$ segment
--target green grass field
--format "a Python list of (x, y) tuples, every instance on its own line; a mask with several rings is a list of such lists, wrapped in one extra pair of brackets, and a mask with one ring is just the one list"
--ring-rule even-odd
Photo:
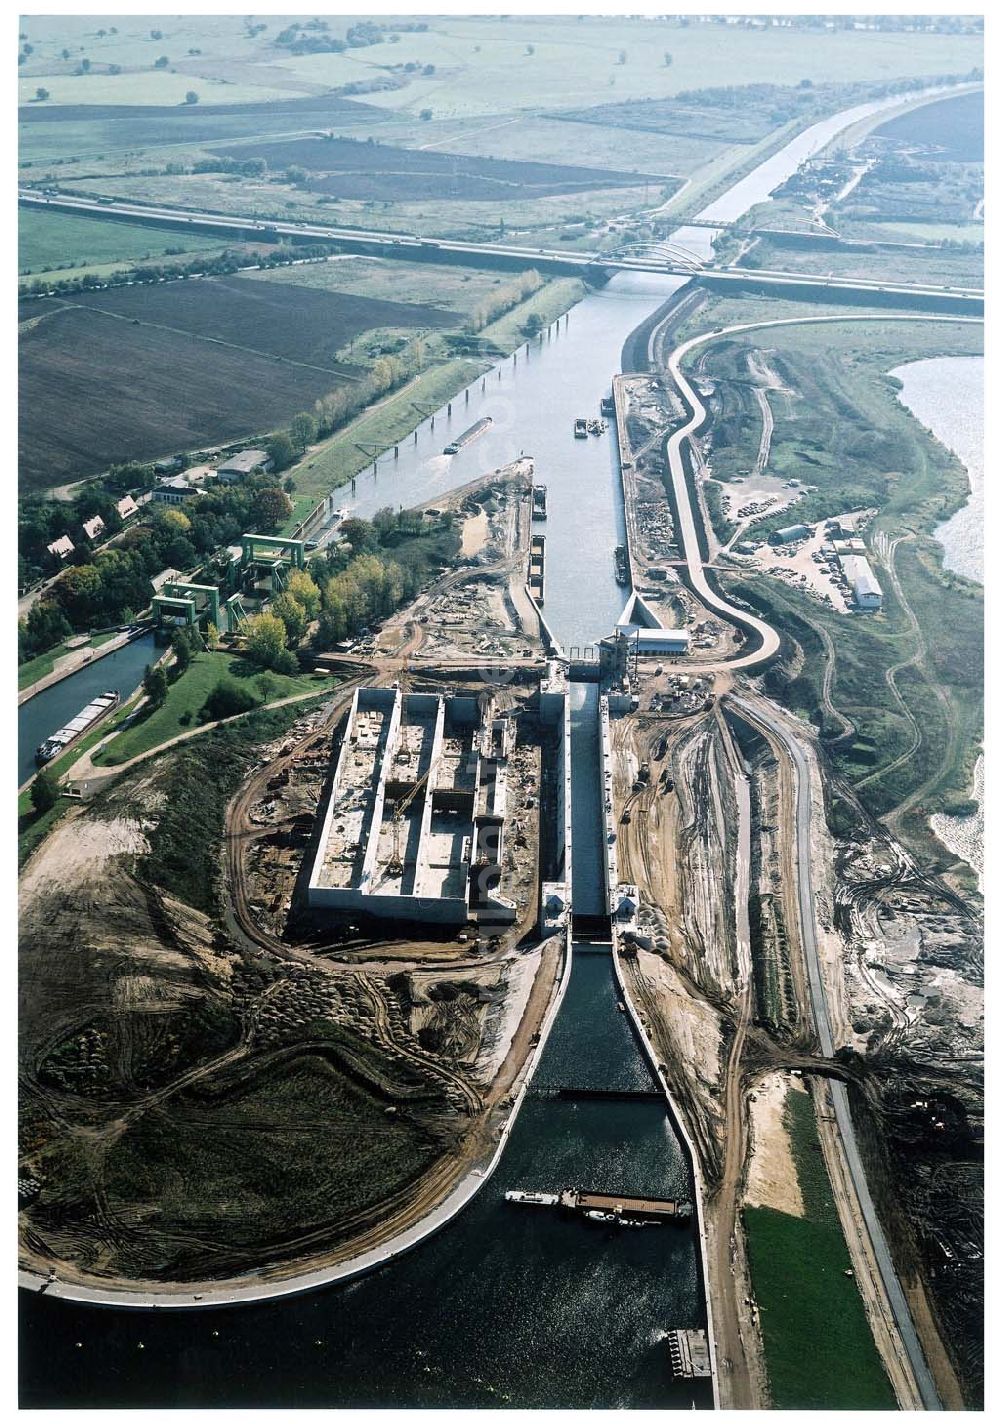
[[(225, 652), (204, 652), (197, 656), (184, 674), (171, 684), (166, 700), (162, 706), (121, 732), (95, 760), (101, 765), (118, 765), (163, 744), (174, 737), (198, 727), (198, 715), (209, 694), (226, 675), (248, 686), (260, 700), (259, 671), (245, 659)], [(332, 679), (320, 673), (290, 676), (266, 673), (269, 703), (300, 694), (319, 693), (334, 686)]]
[(97, 219), (53, 211), (21, 210), (18, 224), (18, 258), (20, 274), (58, 273), (76, 269), (104, 268), (175, 254), (216, 251), (228, 245), (225, 240)]
[(417, 263), (378, 258), (338, 257), (332, 260), (250, 274), (251, 279), (289, 284), (324, 291), (346, 291), (355, 296), (433, 306), (455, 312), (458, 318), (467, 318), (482, 299), (511, 280), (509, 274), (491, 269), (455, 267), (437, 263)]
[[(766, 74), (772, 83), (796, 84), (804, 77), (841, 82), (967, 69), (981, 61), (981, 42), (974, 37), (951, 37), (945, 45), (933, 36), (890, 34), (867, 35), (863, 49), (849, 32), (811, 33), (805, 30), (756, 30), (727, 27), (722, 41), (719, 26), (647, 19), (491, 17), (436, 17), (427, 33), (404, 34), (393, 48), (393, 62), (434, 63), (435, 76), (365, 98), (404, 113), (430, 107), (436, 118), (472, 117), (538, 109), (541, 92), (546, 110), (617, 100), (667, 96), (709, 84), (722, 86), (747, 83), (747, 76)], [(279, 67), (312, 83), (340, 84), (348, 73), (356, 79), (361, 65), (382, 62), (376, 49), (345, 55), (289, 56)], [(669, 67), (663, 63), (666, 51), (673, 57)]]
[(893, 1409), (896, 1401), (872, 1338), (856, 1281), (844, 1273), (852, 1268), (817, 1137), (811, 1097), (792, 1091), (786, 1101), (786, 1119), (806, 1215), (800, 1218), (766, 1207), (745, 1208), (743, 1214), (754, 1294), (759, 1308), (765, 1359), (773, 1405), (777, 1409)]
[(927, 283), (942, 286), (960, 286), (979, 287), (983, 286), (983, 251), (956, 251), (929, 246), (925, 249), (901, 249), (873, 252), (849, 249), (834, 251), (791, 248), (762, 240), (748, 254), (742, 266), (836, 277), (891, 282)]

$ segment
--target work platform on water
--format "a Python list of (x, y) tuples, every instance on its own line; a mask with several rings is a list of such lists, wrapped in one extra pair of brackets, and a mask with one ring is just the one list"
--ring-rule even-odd
[(702, 1329), (675, 1329), (667, 1332), (666, 1339), (673, 1377), (687, 1379), (711, 1377), (711, 1365), (706, 1331)]

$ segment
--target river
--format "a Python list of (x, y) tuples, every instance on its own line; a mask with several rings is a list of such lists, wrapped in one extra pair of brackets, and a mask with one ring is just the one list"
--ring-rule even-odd
[[(984, 487), (984, 358), (975, 356), (926, 359), (901, 366), (890, 372), (903, 383), (899, 399), (965, 466), (969, 479), (969, 496), (965, 505), (934, 530), (934, 537), (944, 546), (944, 566), (978, 583), (984, 583), (985, 492)], [(964, 859), (977, 873), (982, 891), (984, 858), (984, 761), (979, 756), (969, 797), (977, 803), (977, 811), (967, 816), (931, 815), (931, 829), (952, 853)]]
[[(661, 1337), (667, 1328), (705, 1324), (705, 1306), (693, 1229), (660, 1227), (609, 1233), (551, 1211), (510, 1208), (502, 1199), (507, 1187), (552, 1188), (571, 1184), (690, 1197), (690, 1165), (661, 1102), (570, 1102), (536, 1095), (526, 1101), (496, 1172), (463, 1214), (412, 1252), (357, 1281), (259, 1305), (149, 1313), (88, 1306), (22, 1291), (20, 1339), (23, 1406), (480, 1406), (638, 1408), (712, 1407), (709, 1384), (673, 1382)], [(611, 630), (625, 600), (613, 574), (612, 551), (624, 534), (614, 434), (574, 441), (571, 424), (577, 415), (596, 415), (627, 336), (681, 285), (681, 279), (624, 273), (574, 307), (567, 318), (454, 400), (451, 421), (441, 412), (366, 476), (342, 505), (364, 516), (382, 505), (424, 502), (528, 452), (549, 489), (545, 615), (565, 649), (590, 644)], [(607, 947), (580, 945), (568, 989), (533, 1085), (649, 1089), (655, 1085), (627, 1016), (616, 1011), (617, 994)], [(599, 774), (594, 747), (597, 690), (573, 686), (574, 902), (581, 913), (602, 908), (603, 894)], [(851, 109), (807, 130), (705, 211), (724, 222), (762, 200), (823, 142), (885, 102)], [(484, 413), (494, 417), (491, 430), (453, 457), (441, 453), (448, 440)], [(675, 236), (707, 254), (712, 233), (689, 227)]]

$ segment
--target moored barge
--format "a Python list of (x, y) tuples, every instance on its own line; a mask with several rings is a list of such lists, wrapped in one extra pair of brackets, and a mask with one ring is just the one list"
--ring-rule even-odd
[(40, 744), (35, 753), (36, 764), (43, 766), (66, 750), (112, 712), (120, 702), (120, 693), (111, 689), (101, 694), (85, 706), (71, 721)]

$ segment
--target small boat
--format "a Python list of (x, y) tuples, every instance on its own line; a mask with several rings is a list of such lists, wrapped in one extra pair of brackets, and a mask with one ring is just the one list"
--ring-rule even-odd
[(626, 1013), (626, 1007), (623, 1002), (619, 1001), (616, 1006), (618, 1011), (622, 1013)]
[(600, 407), (602, 415), (609, 415), (613, 416), (615, 413), (615, 404), (613, 395), (607, 395), (602, 398)]
[(588, 429), (587, 420), (584, 416), (576, 419), (574, 423), (574, 436), (578, 439), (586, 439), (588, 434)]

